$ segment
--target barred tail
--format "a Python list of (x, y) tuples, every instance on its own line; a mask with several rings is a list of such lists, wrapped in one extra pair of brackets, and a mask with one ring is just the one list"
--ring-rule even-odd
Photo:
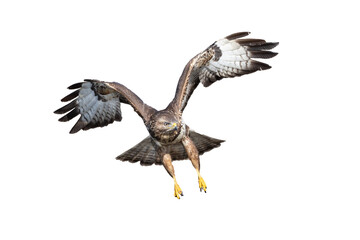
[[(132, 148), (115, 158), (118, 160), (125, 161), (133, 162), (132, 163), (140, 161), (140, 165), (148, 166), (154, 164), (161, 164), (161, 160), (156, 151), (154, 145), (153, 141), (149, 136), (139, 143)], [(224, 140), (221, 140), (209, 137), (190, 130), (189, 136), (194, 143), (200, 155), (213, 149), (219, 147)], [(181, 142), (170, 146), (170, 154), (173, 160), (181, 160), (188, 159), (188, 156), (184, 147)]]

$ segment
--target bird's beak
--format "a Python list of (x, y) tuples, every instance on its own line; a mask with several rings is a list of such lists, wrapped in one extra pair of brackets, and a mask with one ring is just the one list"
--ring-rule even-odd
[(177, 129), (177, 123), (173, 123), (172, 125), (172, 129), (178, 130)]

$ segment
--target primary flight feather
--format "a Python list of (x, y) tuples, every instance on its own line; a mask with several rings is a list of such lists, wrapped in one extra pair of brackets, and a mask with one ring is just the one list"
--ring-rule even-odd
[(84, 82), (73, 84), (68, 88), (75, 91), (64, 97), (61, 101), (70, 103), (55, 111), (56, 114), (66, 114), (58, 121), (67, 122), (80, 114), (80, 117), (69, 133), (75, 133), (79, 131), (99, 127), (103, 127), (114, 122), (122, 120), (121, 103), (129, 104), (142, 119), (150, 135), (132, 148), (115, 158), (122, 161), (138, 162), (142, 165), (149, 165), (156, 164), (163, 165), (174, 181), (174, 196), (178, 198), (184, 194), (176, 181), (172, 160), (190, 159), (198, 175), (199, 188), (206, 192), (207, 187), (200, 173), (200, 164), (199, 155), (218, 147), (224, 141), (203, 135), (191, 130), (182, 120), (182, 114), (192, 94), (200, 82), (206, 87), (224, 78), (235, 77), (271, 68), (268, 64), (254, 60), (254, 58), (272, 58), (278, 54), (267, 50), (277, 47), (278, 42), (266, 42), (265, 40), (244, 38), (250, 32), (238, 32), (217, 41), (191, 59), (186, 65), (177, 85), (175, 96), (166, 108), (159, 111), (144, 103), (137, 95), (120, 83), (86, 79)]

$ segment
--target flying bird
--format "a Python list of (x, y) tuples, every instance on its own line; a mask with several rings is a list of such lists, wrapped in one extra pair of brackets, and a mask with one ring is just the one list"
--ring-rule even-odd
[(133, 92), (122, 84), (115, 82), (108, 82), (90, 79), (86, 79), (82, 82), (71, 85), (67, 88), (74, 91), (60, 101), (65, 102), (72, 101), (55, 111), (56, 114), (66, 114), (58, 120), (62, 122), (68, 121), (79, 115), (80, 117), (69, 133), (76, 133), (81, 130), (87, 130), (93, 128), (107, 126), (115, 121), (122, 121), (121, 103), (129, 104), (142, 119), (149, 133), (147, 137), (130, 149), (120, 155), (116, 159), (133, 163), (138, 162), (142, 165), (163, 165), (174, 181), (174, 196), (179, 199), (183, 192), (176, 180), (175, 173), (172, 161), (177, 160), (189, 159), (197, 172), (200, 191), (206, 192), (207, 188), (204, 180), (200, 174), (200, 161), (199, 156), (208, 151), (220, 146), (223, 141), (200, 134), (192, 130), (183, 121), (182, 114), (193, 92), (201, 82), (205, 88), (224, 78), (230, 78), (252, 73), (257, 71), (270, 69), (270, 65), (254, 60), (254, 58), (261, 58), (265, 59), (274, 57), (278, 53), (267, 51), (277, 46), (279, 42), (267, 42), (261, 39), (243, 38), (250, 34), (249, 32), (238, 32), (230, 35), (215, 42), (191, 59), (186, 65), (179, 79), (174, 98), (164, 110), (158, 110), (146, 104)]

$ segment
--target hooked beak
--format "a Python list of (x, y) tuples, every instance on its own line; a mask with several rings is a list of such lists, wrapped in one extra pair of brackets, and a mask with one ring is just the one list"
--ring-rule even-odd
[(177, 131), (178, 130), (178, 126), (177, 123), (172, 123), (170, 126), (169, 124), (166, 131), (173, 131), (173, 130)]

